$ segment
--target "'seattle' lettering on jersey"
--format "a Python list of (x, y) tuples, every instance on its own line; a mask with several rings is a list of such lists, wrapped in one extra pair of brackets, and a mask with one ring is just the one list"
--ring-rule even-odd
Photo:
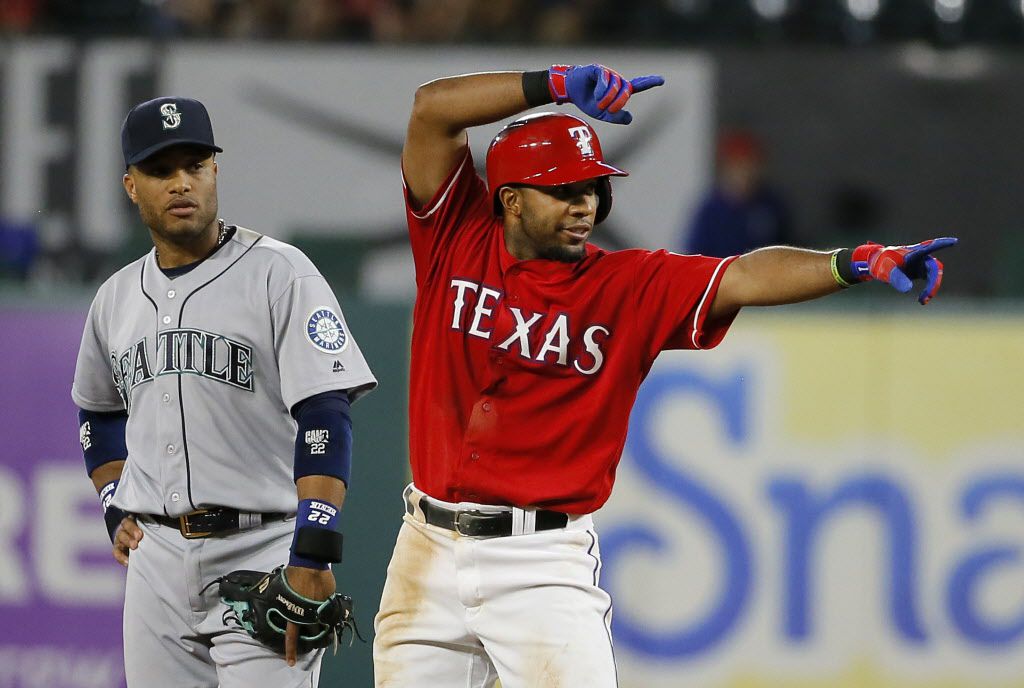
[(156, 333), (156, 361), (160, 367), (151, 366), (148, 353), (152, 348), (148, 338), (144, 338), (121, 353), (112, 350), (110, 358), (114, 383), (127, 410), (131, 410), (132, 389), (137, 385), (152, 380), (155, 376), (185, 373), (195, 374), (253, 392), (252, 347), (217, 334), (188, 328), (172, 328)]
[(679, 255), (663, 251), (631, 250), (608, 252), (588, 244), (586, 257), (576, 265), (547, 260), (517, 261), (505, 248), (501, 218), (494, 217), (485, 183), (475, 172), (469, 153), (429, 203), (416, 210), (406, 205), (418, 289), (412, 339), (410, 406), (410, 454), (414, 483), (427, 494), (442, 500), (545, 507), (573, 513), (592, 513), (608, 499), (625, 440), (628, 418), (638, 387), (662, 349), (710, 349), (721, 341), (732, 322), (704, 322), (729, 259)]
[(126, 440), (129, 456), (113, 503), (128, 512), (177, 515), (207, 506), (228, 506), (248, 511), (287, 512), (295, 509), (293, 466), (296, 425), (289, 412), (294, 404), (317, 393), (338, 389), (355, 390), (353, 400), (377, 384), (347, 326), (333, 291), (310, 260), (294, 247), (239, 227), (231, 239), (193, 270), (172, 280), (159, 271), (153, 251), (117, 272), (101, 286), (90, 309), (77, 364), (72, 396), (79, 407), (98, 412), (129, 411)]

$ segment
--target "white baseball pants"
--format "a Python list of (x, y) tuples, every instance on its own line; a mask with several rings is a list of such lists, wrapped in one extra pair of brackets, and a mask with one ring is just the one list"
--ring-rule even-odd
[[(388, 570), (379, 613), (375, 619), (374, 662), (376, 688), (490, 688), (500, 676), (502, 688), (613, 688), (617, 685), (610, 630), (611, 599), (598, 585), (601, 564), (598, 542), (591, 516), (572, 516), (566, 528), (493, 538), (468, 537), (426, 523), (418, 503), (426, 496), (414, 489), (409, 500), (412, 513), (406, 513)], [(446, 506), (483, 510), (496, 508), (472, 504)]]
[(294, 527), (293, 518), (230, 534), (200, 539), (186, 539), (175, 529), (147, 520), (138, 521), (144, 534), (138, 549), (130, 553), (127, 575), (123, 630), (127, 688), (316, 688), (323, 650), (298, 656), (295, 667), (289, 667), (283, 658), (238, 629), (225, 625), (221, 619), (226, 606), (220, 602), (216, 584), (201, 594), (200, 590), (214, 579), (236, 569), (269, 571), (287, 561)]

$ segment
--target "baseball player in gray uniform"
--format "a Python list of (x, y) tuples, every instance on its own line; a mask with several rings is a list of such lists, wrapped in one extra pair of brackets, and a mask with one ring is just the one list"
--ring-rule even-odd
[(162, 97), (132, 108), (122, 126), (125, 189), (151, 234), (155, 249), (114, 274), (101, 286), (91, 306), (78, 357), (72, 395), (80, 411), (80, 437), (89, 474), (101, 497), (116, 559), (127, 567), (124, 631), (125, 668), (128, 686), (183, 687), (317, 686), (322, 650), (304, 648), (297, 624), (280, 621), (282, 642), (276, 649), (238, 629), (212, 583), (238, 568), (268, 571), (284, 564), (277, 582), (298, 600), (319, 601), (337, 598), (330, 563), (341, 561), (340, 511), (352, 462), (349, 404), (376, 385), (329, 285), (306, 256), (290, 245), (218, 219), (216, 146), (207, 109), (195, 99)]

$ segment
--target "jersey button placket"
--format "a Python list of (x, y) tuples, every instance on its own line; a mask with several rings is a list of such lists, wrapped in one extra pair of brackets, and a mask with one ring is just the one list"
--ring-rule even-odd
[(162, 319), (163, 324), (166, 324), (164, 325), (170, 324), (171, 320), (171, 316), (167, 315), (164, 315)]

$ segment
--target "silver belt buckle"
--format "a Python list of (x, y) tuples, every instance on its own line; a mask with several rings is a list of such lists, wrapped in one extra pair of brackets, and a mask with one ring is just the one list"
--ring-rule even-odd
[(477, 516), (482, 514), (482, 512), (475, 510), (461, 510), (457, 512), (454, 523), (456, 532), (461, 535), (467, 537), (474, 537), (463, 530), (463, 516)]

